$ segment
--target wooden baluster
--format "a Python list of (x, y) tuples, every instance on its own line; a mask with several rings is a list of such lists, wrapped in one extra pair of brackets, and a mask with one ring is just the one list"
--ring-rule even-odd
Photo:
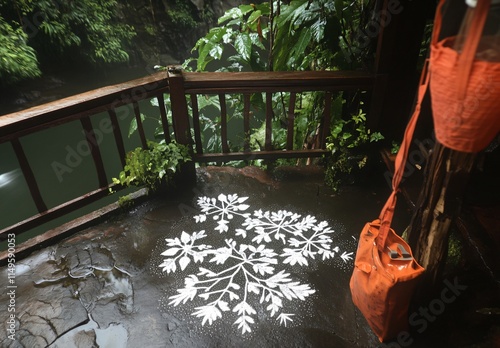
[(322, 123), (321, 122), (322, 131), (320, 134), (321, 138), (320, 139), (320, 147), (321, 149), (325, 149), (326, 143), (326, 138), (329, 136), (330, 132), (331, 109), (332, 99), (332, 93), (330, 92), (326, 92), (325, 95), (325, 104)]
[(162, 93), (157, 96), (157, 98), (161, 116), (162, 128), (164, 133), (164, 137), (167, 144), (171, 142), (171, 140), (168, 121), (163, 93)]
[(108, 181), (106, 175), (102, 158), (97, 140), (89, 117), (85, 117), (80, 119), (83, 128), (85, 133), (87, 143), (91, 152), (96, 169), (99, 183), (99, 187), (103, 188), (108, 186)]
[(266, 120), (265, 141), (265, 150), (267, 151), (271, 151), (272, 149), (272, 120), (273, 116), (272, 99), (272, 93), (267, 91), (266, 96)]
[(244, 108), (243, 112), (244, 118), (244, 151), (249, 153), (250, 149), (250, 94), (244, 94)]
[(31, 194), (31, 195), (39, 213), (47, 211), (47, 207), (43, 199), (34, 175), (24, 151), (20, 142), (18, 138), (10, 140), (12, 145), (18, 161)]
[(221, 132), (222, 152), (225, 153), (229, 153), (229, 148), (227, 138), (227, 111), (225, 98), (225, 94), (219, 94), (219, 99), (221, 111)]
[(201, 138), (201, 130), (199, 116), (199, 110), (198, 106), (197, 95), (195, 94), (191, 94), (190, 96), (192, 108), (193, 122), (194, 133), (195, 139), (196, 153), (199, 154), (203, 154), (203, 148)]
[(287, 124), (288, 122), (287, 131), (287, 144), (286, 149), (289, 150), (293, 150), (294, 140), (294, 127), (295, 113), (296, 93), (291, 91), (290, 96), (288, 115), (288, 117)]
[(144, 130), (142, 123), (139, 107), (138, 103), (134, 101), (133, 104), (134, 112), (137, 124), (137, 129), (139, 133), (140, 138), (143, 149), (147, 149), (148, 147), (146, 138)]
[(123, 139), (115, 110), (111, 108), (108, 112), (112, 124), (114, 137), (120, 158), (121, 163), (124, 168), (125, 165), (125, 159), (126, 155), (125, 150)]

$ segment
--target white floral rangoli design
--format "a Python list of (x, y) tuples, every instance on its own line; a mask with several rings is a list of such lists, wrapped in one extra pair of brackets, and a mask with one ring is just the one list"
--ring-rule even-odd
[[(225, 313), (231, 314), (236, 317), (234, 323), (243, 334), (250, 331), (258, 311), (251, 306), (249, 299), (253, 296), (264, 307), (270, 317), (275, 317), (282, 326), (292, 321), (294, 314), (283, 312), (284, 301), (304, 300), (315, 292), (309, 285), (295, 281), (289, 273), (279, 269), (280, 264), (292, 266), (309, 266), (308, 260), (329, 260), (340, 252), (339, 247), (332, 247), (334, 230), (325, 221), (319, 222), (311, 215), (303, 216), (282, 209), (276, 212), (257, 210), (251, 214), (246, 212), (250, 207), (246, 202), (249, 197), (240, 197), (236, 194), (229, 195), (221, 194), (217, 198), (201, 197), (197, 201), (202, 213), (193, 217), (196, 223), (208, 223), (210, 216), (217, 225), (213, 230), (229, 235), (232, 231), (230, 223), (236, 215), (245, 220), (239, 227), (234, 229), (234, 237), (224, 238), (224, 244), (218, 247), (201, 243), (207, 235), (204, 229), (190, 234), (182, 230), (180, 237), (166, 239), (168, 249), (160, 255), (168, 257), (158, 266), (168, 273), (186, 270), (191, 265), (205, 262), (217, 266), (211, 269), (199, 266), (198, 273), (188, 275), (184, 280), (184, 287), (177, 290), (177, 294), (169, 297), (169, 304), (175, 306), (192, 301), (197, 297), (201, 298), (205, 304), (196, 308), (192, 315), (202, 318), (202, 325), (211, 324)], [(343, 252), (339, 257), (345, 262), (351, 261), (353, 252)], [(274, 247), (268, 246), (274, 241)]]

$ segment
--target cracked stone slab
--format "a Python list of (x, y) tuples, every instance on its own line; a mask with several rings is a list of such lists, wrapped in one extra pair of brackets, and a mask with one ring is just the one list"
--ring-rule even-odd
[[(23, 288), (30, 288), (25, 292), (20, 292), (16, 300), (16, 317), (18, 321), (18, 329), (16, 332), (16, 342), (0, 336), (1, 347), (17, 347), (18, 343), (25, 347), (44, 347), (53, 342), (56, 338), (72, 328), (88, 321), (87, 313), (79, 300), (73, 298), (69, 289), (62, 287), (57, 284), (37, 288), (32, 280), (29, 284), (18, 284)], [(8, 313), (5, 311), (0, 311), (0, 322), (6, 322)], [(4, 308), (5, 304), (2, 298), (0, 305)], [(4, 335), (4, 329), (0, 335)]]

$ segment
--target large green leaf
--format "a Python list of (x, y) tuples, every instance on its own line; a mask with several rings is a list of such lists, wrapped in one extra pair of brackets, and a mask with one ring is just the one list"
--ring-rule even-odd
[[(132, 134), (136, 131), (138, 127), (137, 120), (136, 118), (133, 118), (130, 123), (128, 135), (129, 139), (130, 138)], [(146, 118), (146, 116), (145, 115), (141, 113), (140, 116), (142, 123)]]
[(262, 15), (261, 11), (259, 10), (252, 12), (247, 21), (248, 26), (251, 30), (256, 31), (257, 31), (257, 27), (259, 23), (260, 18)]
[(211, 29), (205, 38), (198, 40), (196, 47), (199, 51), (199, 55), (197, 61), (197, 71), (203, 71), (208, 63), (214, 59), (220, 59), (222, 55), (223, 51), (223, 47), (220, 43), (222, 39), (229, 29), (225, 27), (218, 27)]
[(248, 62), (250, 60), (252, 48), (252, 41), (248, 33), (239, 33), (241, 34), (237, 36), (235, 40), (234, 46), (237, 52), (241, 55), (242, 59)]
[(304, 27), (301, 31), (298, 39), (293, 47), (292, 51), (290, 55), (299, 58), (303, 56), (305, 52), (307, 47), (311, 41), (312, 33), (313, 29), (310, 27)]
[(231, 19), (241, 18), (243, 15), (243, 14), (240, 8), (236, 7), (237, 8), (233, 8), (226, 11), (223, 16), (218, 19), (218, 23), (219, 25)]

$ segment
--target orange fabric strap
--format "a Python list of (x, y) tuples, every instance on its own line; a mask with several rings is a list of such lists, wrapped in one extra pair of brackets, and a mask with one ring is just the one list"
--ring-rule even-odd
[[(394, 213), (400, 183), (403, 177), (409, 149), (420, 111), (421, 104), (429, 83), (429, 75), (427, 71), (428, 60), (422, 72), (415, 110), (407, 126), (395, 163), (395, 170), (392, 183), (392, 193), (383, 208), (380, 215), (381, 225), (377, 242), (378, 248), (382, 251), (385, 247), (385, 243)], [(472, 19), (471, 25), (466, 35), (466, 39), (458, 61), (457, 95), (463, 100), (465, 96), (468, 82), (475, 56), (477, 48), (479, 44), (490, 6), (491, 0), (478, 0)], [(433, 46), (437, 44), (442, 24), (442, 14), (444, 5), (447, 0), (441, 0), (437, 7), (431, 44)], [(456, 64), (456, 62), (450, 62), (450, 64)]]
[(395, 160), (395, 166), (394, 175), (392, 181), (392, 193), (384, 206), (380, 214), (381, 225), (377, 239), (377, 243), (379, 250), (383, 251), (394, 213), (399, 186), (403, 178), (409, 150), (420, 112), (421, 104), (426, 92), (429, 83), (428, 64), (428, 60), (427, 60), (421, 75), (416, 106), (411, 118), (406, 128), (403, 140)]

